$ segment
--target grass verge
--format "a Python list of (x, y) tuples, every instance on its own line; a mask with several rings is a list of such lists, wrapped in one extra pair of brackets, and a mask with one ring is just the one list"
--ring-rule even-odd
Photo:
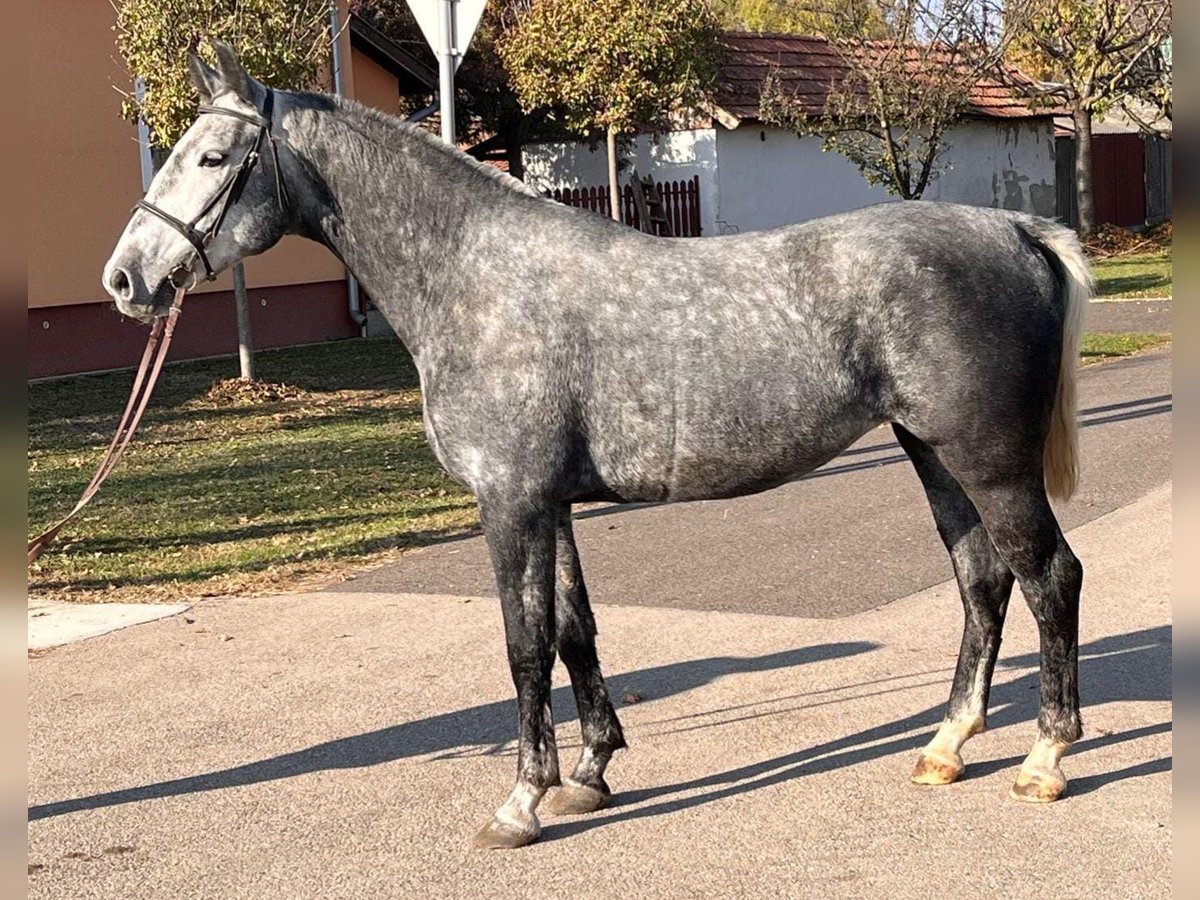
[(1081, 351), (1081, 363), (1085, 365), (1128, 356), (1144, 351), (1164, 346), (1171, 342), (1171, 335), (1147, 333), (1116, 333), (1112, 334), (1088, 332), (1083, 335)]
[[(236, 373), (236, 360), (173, 364), (165, 370), (137, 439), (93, 503), (29, 574), (30, 594), (61, 599), (125, 601), (286, 590), (317, 581), (331, 580), (351, 566), (471, 530), (477, 524), (472, 496), (444, 474), (428, 448), (423, 432), (418, 380), (408, 354), (395, 341), (349, 341), (258, 354), (258, 378), (281, 387), (220, 381)], [(68, 510), (90, 477), (124, 404), (132, 374), (114, 373), (32, 384), (28, 390), (29, 426), (28, 457), (30, 534)]]
[[(93, 503), (29, 574), (29, 593), (48, 598), (100, 601), (168, 600), (218, 594), (271, 593), (337, 580), (358, 566), (386, 561), (404, 550), (470, 532), (478, 525), (472, 496), (442, 472), (423, 434), (418, 379), (408, 354), (394, 341), (348, 341), (257, 354), (258, 385), (226, 380), (237, 371), (235, 360), (187, 362), (166, 369), (138, 437)], [(30, 536), (70, 508), (91, 475), (124, 404), (132, 376), (128, 371), (30, 384), (28, 454)], [(1083, 345), (1084, 363), (1120, 357), (1167, 343), (1165, 334), (1088, 334)]]
[(1173, 266), (1171, 249), (1159, 252), (1093, 260), (1092, 265), (1097, 281), (1097, 296), (1101, 298), (1132, 298), (1171, 297), (1173, 289)]

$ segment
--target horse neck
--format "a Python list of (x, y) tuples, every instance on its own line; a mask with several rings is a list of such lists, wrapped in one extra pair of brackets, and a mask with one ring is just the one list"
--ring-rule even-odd
[(304, 179), (312, 188), (301, 202), (296, 229), (328, 247), (347, 265), (415, 357), (437, 334), (442, 299), (449, 296), (469, 231), (478, 234), (476, 219), (521, 196), (517, 191), (473, 169), (474, 163), (432, 143), (414, 129), (380, 118), (355, 107), (319, 98), (316, 106), (299, 106), (285, 122), (288, 145), (305, 169)]

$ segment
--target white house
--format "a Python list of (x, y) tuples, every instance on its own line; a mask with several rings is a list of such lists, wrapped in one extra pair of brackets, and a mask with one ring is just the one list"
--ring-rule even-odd
[[(699, 127), (659, 135), (639, 134), (628, 162), (660, 181), (699, 178), (702, 234), (763, 229), (897, 199), (868, 184), (856, 167), (841, 155), (823, 152), (820, 137), (804, 137), (759, 121), (759, 104), (762, 82), (770, 68), (777, 65), (782, 80), (801, 80), (828, 88), (830, 68), (839, 61), (824, 39), (803, 36), (732, 33), (723, 36), (726, 51), (711, 114)], [(1033, 111), (997, 83), (977, 88), (969, 115), (948, 135), (945, 160), (951, 167), (925, 192), (925, 198), (1032, 212), (1053, 217), (1056, 211), (1054, 117)], [(592, 149), (584, 142), (531, 143), (522, 148), (526, 182), (540, 190), (604, 185), (608, 181), (604, 146)], [(822, 112), (825, 97), (818, 91), (806, 96), (814, 114)]]

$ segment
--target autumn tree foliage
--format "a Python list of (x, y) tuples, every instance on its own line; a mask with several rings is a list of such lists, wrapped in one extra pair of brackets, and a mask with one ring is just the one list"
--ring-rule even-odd
[(171, 147), (194, 120), (198, 98), (187, 74), (186, 51), (195, 48), (212, 63), (211, 49), (206, 40), (220, 40), (233, 46), (248, 73), (268, 86), (296, 89), (315, 87), (322, 67), (328, 64), (331, 38), (328, 0), (119, 0), (116, 4), (116, 47), (125, 64), (131, 81), (123, 89), (122, 114), (130, 121), (143, 120), (149, 128), (151, 142), (157, 147)]
[[(1015, 14), (1002, 15), (998, 0), (864, 0), (825, 7), (827, 39), (840, 65), (831, 68), (822, 111), (813, 113), (810, 98), (772, 71), (765, 83), (760, 101), (763, 121), (823, 139), (823, 150), (843, 154), (860, 169), (865, 179), (904, 199), (918, 199), (948, 167), (944, 156), (948, 131), (970, 110), (972, 93), (981, 82), (991, 79), (1016, 35), (1021, 21)], [(986, 42), (977, 38), (982, 32), (989, 33)]]
[(606, 134), (613, 218), (619, 218), (617, 172), (617, 137), (644, 127), (667, 126), (678, 112), (702, 105), (711, 91), (719, 56), (718, 23), (708, 0), (531, 0), (512, 20), (497, 42), (497, 49), (512, 86), (526, 111), (549, 108), (569, 131), (584, 137), (600, 132)]
[(1021, 0), (1027, 5), (1028, 20), (1012, 50), (1011, 62), (1037, 81), (1032, 85), (1021, 85), (1044, 104), (1065, 107), (1073, 119), (1076, 144), (1076, 188), (1079, 232), (1088, 235), (1096, 228), (1092, 179), (1092, 121), (1132, 96), (1158, 103), (1169, 118), (1172, 91), (1170, 61), (1170, 45), (1172, 13), (1171, 0)]

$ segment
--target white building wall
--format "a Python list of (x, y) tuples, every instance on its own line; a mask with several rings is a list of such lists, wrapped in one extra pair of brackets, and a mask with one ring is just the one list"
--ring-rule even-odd
[[(718, 209), (717, 138), (715, 128), (664, 133), (659, 137), (647, 134), (639, 134), (620, 174), (622, 184), (629, 182), (629, 164), (635, 165), (640, 175), (651, 174), (658, 181), (686, 180), (699, 175), (702, 235), (717, 235), (716, 214)], [(601, 186), (608, 183), (607, 154), (603, 143), (591, 149), (585, 141), (527, 144), (522, 150), (526, 183), (539, 191), (566, 188)]]
[[(880, 186), (870, 186), (852, 163), (836, 153), (822, 153), (820, 137), (798, 137), (790, 131), (748, 123), (734, 130), (718, 129), (716, 139), (721, 189), (717, 218), (744, 231), (763, 229), (855, 209), (875, 203), (897, 200)], [(945, 158), (952, 166), (925, 192), (925, 199), (1020, 210), (1051, 216), (1055, 215), (1055, 174), (1053, 125), (1049, 118), (1030, 122), (965, 121), (948, 136)]]
[[(709, 236), (728, 230), (759, 230), (894, 200), (882, 187), (868, 185), (856, 167), (841, 155), (822, 152), (820, 137), (799, 137), (785, 130), (748, 123), (732, 131), (721, 127), (637, 137), (631, 162), (660, 181), (687, 179), (699, 174), (702, 234)], [(946, 158), (952, 166), (926, 190), (926, 199), (1026, 211), (1050, 217), (1055, 216), (1055, 144), (1051, 119), (1009, 122), (971, 120), (960, 125), (947, 138)], [(600, 186), (607, 183), (607, 161), (603, 144), (593, 149), (582, 142), (529, 144), (523, 150), (527, 183), (541, 191), (555, 188)], [(628, 167), (622, 169), (622, 181), (628, 180)]]
[(717, 218), (743, 232), (764, 229), (846, 211), (891, 199), (882, 188), (869, 185), (855, 166), (839, 154), (822, 152), (820, 137), (799, 137), (793, 132), (747, 122), (734, 130), (720, 129), (716, 140), (722, 188)]
[(956, 128), (950, 135), (946, 157), (953, 165), (926, 192), (925, 198), (1022, 211), (1048, 217), (1056, 216), (1055, 159), (1055, 142), (1052, 120), (1041, 120), (1011, 122), (975, 121)]

